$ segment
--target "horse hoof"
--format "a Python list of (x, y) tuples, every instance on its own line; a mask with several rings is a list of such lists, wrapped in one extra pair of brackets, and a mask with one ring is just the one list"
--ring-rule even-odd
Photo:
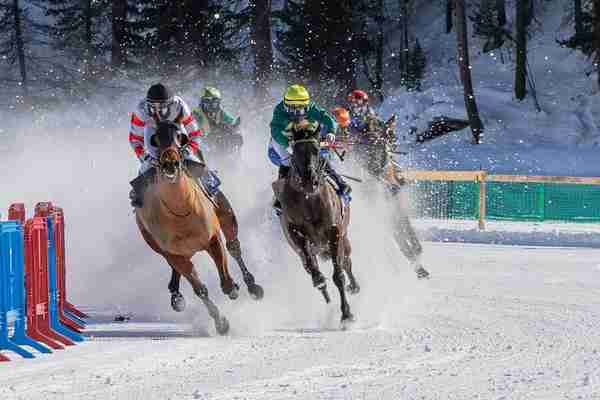
[(229, 298), (232, 300), (236, 300), (239, 296), (239, 291), (237, 287), (234, 287), (228, 294)]
[(341, 328), (342, 330), (346, 330), (350, 328), (355, 321), (354, 315), (350, 313), (349, 315), (345, 316), (342, 317), (341, 322)]
[(421, 266), (415, 271), (418, 279), (429, 279), (430, 277), (430, 275), (428, 271)]
[(171, 305), (174, 311), (179, 312), (181, 312), (185, 310), (186, 304), (185, 299), (181, 293), (173, 293), (171, 297)]
[(351, 284), (347, 286), (347, 290), (351, 295), (355, 295), (359, 293), (360, 291), (360, 286), (357, 284), (355, 285), (351, 285)]
[(262, 287), (260, 285), (256, 284), (250, 284), (252, 285), (248, 285), (248, 290), (251, 296), (254, 300), (261, 300), (264, 296), (264, 291)]
[(215, 322), (215, 326), (216, 330), (219, 335), (226, 335), (229, 331), (230, 326), (228, 320), (224, 317), (219, 317)]

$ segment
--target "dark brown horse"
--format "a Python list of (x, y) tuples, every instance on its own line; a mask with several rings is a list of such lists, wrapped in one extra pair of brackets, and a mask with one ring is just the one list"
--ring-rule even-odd
[(323, 169), (324, 165), (320, 153), (320, 141), (319, 126), (303, 120), (292, 127), (290, 144), (294, 150), (290, 160), (291, 171), (289, 178), (276, 181), (273, 185), (273, 189), (282, 206), (281, 224), (288, 243), (299, 256), (305, 269), (311, 276), (314, 287), (321, 291), (326, 301), (330, 301), (326, 285), (326, 279), (320, 271), (317, 257), (331, 259), (334, 268), (333, 280), (339, 291), (341, 300), (342, 323), (351, 322), (353, 318), (345, 293), (345, 272), (350, 280), (348, 290), (352, 293), (358, 293), (360, 289), (352, 272), (351, 247), (348, 237), (348, 227), (350, 220), (350, 207), (343, 203), (333, 186), (327, 181)]
[(421, 264), (422, 247), (410, 220), (405, 206), (399, 200), (401, 189), (405, 183), (396, 164), (393, 160), (392, 155), (395, 151), (395, 126), (396, 118), (394, 114), (388, 121), (375, 120), (370, 124), (371, 128), (354, 147), (354, 152), (359, 163), (367, 172), (371, 176), (383, 185), (392, 201), (399, 202), (394, 212), (394, 238), (403, 253), (413, 267), (419, 279), (428, 278), (430, 273)]
[(214, 320), (217, 331), (221, 334), (227, 333), (229, 326), (227, 319), (219, 314), (219, 310), (209, 297), (207, 288), (201, 281), (190, 259), (198, 252), (207, 251), (214, 261), (218, 271), (223, 292), (233, 299), (238, 298), (238, 286), (229, 274), (227, 256), (221, 234), (224, 233), (229, 251), (239, 263), (249, 290), (255, 298), (261, 298), (263, 293), (262, 288), (254, 282), (254, 277), (247, 270), (242, 260), (240, 246), (237, 236), (237, 222), (229, 204), (220, 191), (221, 198), (211, 199), (188, 172), (181, 155), (180, 150), (185, 136), (180, 134), (177, 125), (169, 122), (160, 122), (152, 141), (158, 146), (159, 160), (151, 183), (144, 194), (143, 208), (136, 210), (136, 222), (145, 240), (152, 249), (163, 256), (172, 268), (173, 272), (169, 286), (172, 296), (172, 305), (177, 311), (181, 311), (185, 303), (179, 289), (180, 276), (183, 275), (191, 284), (195, 293), (205, 304), (210, 315)]

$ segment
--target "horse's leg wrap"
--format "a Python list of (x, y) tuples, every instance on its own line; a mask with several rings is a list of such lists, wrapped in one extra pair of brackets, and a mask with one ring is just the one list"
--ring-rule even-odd
[(184, 296), (180, 292), (180, 280), (181, 276), (172, 266), (172, 275), (168, 287), (171, 294), (171, 306), (175, 311), (180, 312), (184, 310), (186, 305)]

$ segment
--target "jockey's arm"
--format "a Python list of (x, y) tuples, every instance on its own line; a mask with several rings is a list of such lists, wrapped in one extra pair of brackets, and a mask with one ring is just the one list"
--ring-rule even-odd
[(281, 103), (276, 106), (274, 111), (272, 120), (270, 124), (271, 134), (271, 138), (280, 145), (286, 148), (289, 146), (289, 139), (285, 132), (289, 123), (289, 119), (283, 108), (283, 104)]
[(324, 135), (337, 132), (338, 125), (335, 119), (335, 117), (326, 110), (314, 104), (308, 109), (307, 116), (310, 120), (315, 120), (319, 122), (323, 127), (320, 134)]
[(181, 119), (180, 123), (182, 124), (184, 128), (189, 140), (188, 144), (197, 152), (200, 147), (200, 143), (203, 132), (201, 128), (198, 125), (187, 104), (182, 101), (181, 104), (182, 109), (180, 117)]
[(230, 126), (234, 125), (235, 122), (235, 118), (229, 113), (224, 110), (222, 110), (223, 125)]
[(141, 116), (134, 112), (131, 115), (130, 129), (129, 136), (129, 141), (130, 145), (134, 152), (137, 158), (141, 160), (141, 159), (145, 152), (144, 147), (144, 129), (146, 125)]
[(198, 126), (202, 131), (204, 137), (206, 137), (210, 135), (211, 134), (210, 129), (210, 125), (206, 117), (206, 116), (202, 110), (198, 108), (194, 108), (192, 111), (192, 115), (193, 115)]

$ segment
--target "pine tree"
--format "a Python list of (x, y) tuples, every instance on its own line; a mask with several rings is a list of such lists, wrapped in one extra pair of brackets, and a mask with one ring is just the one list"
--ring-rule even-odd
[(413, 48), (410, 53), (409, 60), (407, 78), (405, 85), (408, 90), (412, 90), (421, 91), (421, 82), (424, 76), (426, 65), (426, 60), (425, 55), (417, 39)]
[(71, 59), (78, 60), (75, 69), (82, 71), (82, 80), (93, 80), (104, 66), (104, 61), (102, 57), (107, 49), (104, 43), (103, 30), (108, 17), (105, 11), (107, 4), (105, 0), (98, 1), (88, 0), (46, 0), (44, 4), (46, 15), (51, 17), (55, 21), (50, 28), (50, 33), (54, 48), (60, 51), (64, 51)]
[(483, 47), (483, 52), (486, 53), (500, 48), (503, 44), (508, 34), (505, 29), (506, 19), (505, 2), (502, 0), (481, 0), (475, 7), (469, 18), (473, 24), (473, 35), (481, 38), (485, 40)]

